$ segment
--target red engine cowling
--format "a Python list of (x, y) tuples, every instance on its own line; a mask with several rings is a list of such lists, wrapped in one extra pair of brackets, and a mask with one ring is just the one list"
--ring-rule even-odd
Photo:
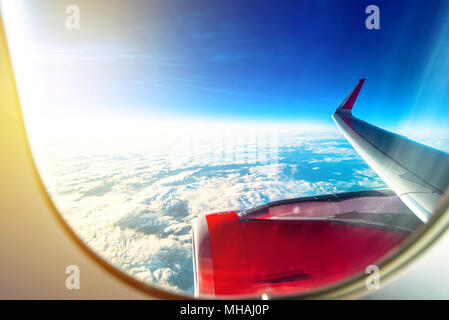
[(298, 293), (328, 285), (352, 275), (362, 272), (400, 244), (420, 222), (400, 200), (397, 196), (387, 190), (376, 191), (357, 192), (276, 202), (246, 211), (233, 211), (210, 214), (196, 219), (193, 224), (193, 252), (196, 294), (200, 296), (253, 296)]

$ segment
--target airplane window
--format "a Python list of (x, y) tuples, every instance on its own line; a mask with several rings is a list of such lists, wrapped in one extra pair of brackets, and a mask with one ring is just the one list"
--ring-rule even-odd
[(33, 156), (48, 193), (65, 221), (88, 246), (115, 267), (149, 285), (183, 295), (199, 297), (271, 297), (309, 293), (361, 274), (372, 273), (386, 257), (391, 256), (416, 232), (428, 225), (449, 182), (449, 45), (449, 3), (445, 1), (380, 1), (370, 10), (360, 1), (331, 2), (217, 1), (86, 1), (1, 1), (1, 9), (27, 133)]

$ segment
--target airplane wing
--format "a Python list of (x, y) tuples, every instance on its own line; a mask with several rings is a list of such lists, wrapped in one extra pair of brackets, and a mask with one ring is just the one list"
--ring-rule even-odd
[(210, 214), (196, 218), (193, 222), (192, 239), (195, 291), (197, 296), (245, 296), (299, 293), (318, 288), (347, 278), (352, 275), (363, 272), (401, 244), (416, 228), (429, 220), (439, 198), (447, 187), (449, 180), (449, 155), (374, 126), (352, 116), (352, 109), (364, 82), (363, 78), (332, 115), (338, 127), (353, 146), (391, 189), (361, 191), (284, 200), (270, 203), (247, 210), (237, 210)]
[(449, 154), (410, 140), (405, 137), (382, 129), (360, 120), (352, 115), (352, 109), (365, 80), (361, 79), (353, 90), (340, 105), (332, 116), (337, 126), (360, 155), (381, 178), (424, 223), (430, 219), (440, 197), (449, 184)]

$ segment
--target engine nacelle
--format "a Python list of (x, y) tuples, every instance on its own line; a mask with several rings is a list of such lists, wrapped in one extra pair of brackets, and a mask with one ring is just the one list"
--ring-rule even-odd
[(281, 295), (299, 293), (328, 285), (365, 271), (367, 267), (374, 264), (396, 247), (420, 224), (419, 220), (402, 202), (395, 194), (388, 190), (373, 190), (315, 197), (302, 198), (275, 202), (245, 211), (233, 211), (216, 213), (196, 218), (193, 223), (193, 252), (196, 295), (200, 297)]

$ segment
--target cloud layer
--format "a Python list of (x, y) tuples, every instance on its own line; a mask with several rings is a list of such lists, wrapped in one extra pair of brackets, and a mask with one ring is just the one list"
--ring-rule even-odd
[(270, 201), (312, 195), (381, 187), (385, 186), (342, 137), (335, 133), (319, 133), (289, 132), (277, 133), (268, 140), (265, 135), (237, 137), (230, 139), (201, 139), (196, 143), (187, 144), (182, 139), (168, 147), (137, 153), (90, 153), (62, 158), (42, 154), (36, 159), (45, 183), (56, 205), (69, 224), (85, 242), (99, 254), (114, 265), (140, 280), (169, 290), (193, 294), (193, 275), (191, 245), (191, 220), (198, 216), (222, 210), (250, 208)]

